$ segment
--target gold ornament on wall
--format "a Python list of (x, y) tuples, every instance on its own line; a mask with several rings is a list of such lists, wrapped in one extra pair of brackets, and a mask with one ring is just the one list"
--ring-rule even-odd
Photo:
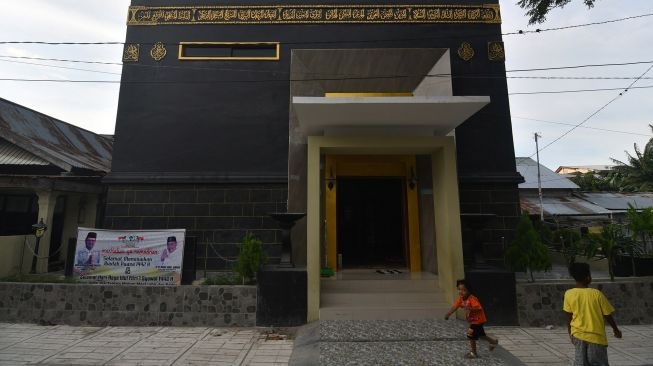
[(464, 61), (468, 61), (473, 58), (473, 57), (475, 53), (473, 48), (469, 42), (462, 42), (460, 46), (457, 51), (458, 56)]
[(494, 42), (488, 42), (488, 57), (490, 61), (505, 61), (505, 53), (504, 46), (503, 42), (500, 42), (496, 41)]
[(156, 61), (160, 61), (166, 56), (167, 52), (165, 45), (161, 42), (156, 42), (150, 51), (150, 54), (152, 58)]
[(128, 26), (151, 26), (173, 24), (333, 24), (353, 23), (358, 24), (376, 23), (380, 24), (395, 23), (414, 23), (501, 24), (501, 17), (499, 4), (462, 5), (458, 4), (424, 4), (420, 5), (396, 4), (364, 4), (349, 3), (337, 5), (314, 5), (292, 4), (258, 5), (253, 6), (239, 5), (152, 6), (130, 6), (129, 12)]
[(139, 53), (140, 45), (138, 44), (126, 44), (124, 49), (123, 56), (123, 62), (135, 62), (139, 61)]

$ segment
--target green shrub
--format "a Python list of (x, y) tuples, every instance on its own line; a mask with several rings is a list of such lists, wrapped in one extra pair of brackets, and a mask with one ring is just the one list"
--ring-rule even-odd
[(505, 261), (507, 265), (511, 270), (516, 271), (530, 272), (531, 281), (534, 281), (533, 272), (542, 270), (546, 271), (551, 268), (551, 261), (548, 248), (543, 244), (528, 215), (524, 213), (521, 217), (516, 229), (516, 234), (515, 238), (507, 249), (505, 255)]
[(253, 234), (249, 232), (247, 232), (244, 237), (242, 242), (240, 254), (235, 265), (234, 270), (240, 277), (243, 284), (252, 284), (256, 282), (256, 273), (260, 270), (261, 266), (267, 262), (267, 257), (263, 250), (261, 241), (255, 238)]
[(583, 255), (586, 250), (587, 240), (585, 240), (577, 230), (566, 228), (562, 228), (553, 232), (552, 237), (553, 248), (561, 253), (565, 259), (568, 266), (575, 262), (577, 257)]
[(206, 278), (202, 283), (202, 285), (234, 285), (240, 283), (239, 279), (236, 274), (228, 273), (227, 274)]

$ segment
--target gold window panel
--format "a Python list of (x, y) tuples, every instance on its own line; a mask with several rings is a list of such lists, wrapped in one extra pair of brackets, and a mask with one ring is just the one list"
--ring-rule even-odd
[[(278, 61), (280, 58), (280, 42), (180, 42), (179, 47), (178, 60), (185, 60), (257, 60)], [(191, 56), (187, 54), (187, 49), (212, 49), (225, 51), (229, 50), (232, 55), (234, 50), (238, 51), (251, 50), (271, 50), (273, 54), (269, 56), (203, 56)]]

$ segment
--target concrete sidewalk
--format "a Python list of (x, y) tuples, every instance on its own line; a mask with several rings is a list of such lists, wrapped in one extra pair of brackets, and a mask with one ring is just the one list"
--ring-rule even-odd
[(271, 339), (262, 328), (134, 327), (93, 327), (43, 326), (28, 324), (14, 324), (0, 323), (0, 365), (118, 365), (122, 366), (143, 365), (195, 365), (228, 366), (238, 365), (267, 366), (287, 365), (292, 350), (293, 340)]

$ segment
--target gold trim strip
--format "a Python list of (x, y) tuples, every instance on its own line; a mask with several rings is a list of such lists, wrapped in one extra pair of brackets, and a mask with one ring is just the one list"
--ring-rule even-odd
[(316, 24), (369, 23), (474, 23), (501, 24), (500, 8), (498, 4), (483, 4), (481, 5), (305, 5), (231, 6), (160, 6), (156, 7), (130, 6), (127, 24), (132, 25), (208, 24)]
[(343, 97), (412, 97), (414, 93), (408, 92), (326, 92), (324, 96), (327, 97), (336, 97), (334, 98)]
[[(278, 61), (280, 58), (280, 42), (179, 42), (178, 59), (181, 60), (194, 60), (198, 61), (207, 60), (256, 60)], [(275, 45), (276, 53), (274, 57), (203, 57), (183, 56), (183, 46), (187, 45)]]

